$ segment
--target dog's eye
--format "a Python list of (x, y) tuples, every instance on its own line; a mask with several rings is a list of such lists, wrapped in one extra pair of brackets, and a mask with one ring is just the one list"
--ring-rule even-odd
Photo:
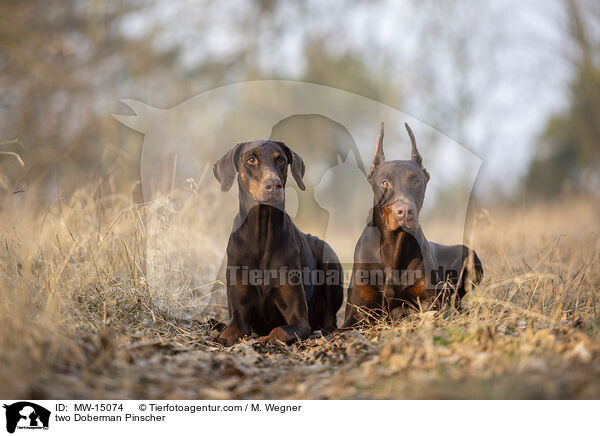
[(286, 160), (281, 156), (280, 156), (276, 158), (275, 162), (280, 165), (281, 165), (285, 164)]
[(382, 188), (387, 189), (389, 189), (391, 186), (390, 182), (388, 180), (384, 179), (380, 184)]
[(251, 165), (255, 165), (257, 162), (257, 160), (255, 156), (251, 156), (247, 159), (247, 163)]
[(416, 187), (420, 185), (421, 183), (421, 181), (417, 178), (412, 178), (410, 184), (411, 182), (411, 186)]

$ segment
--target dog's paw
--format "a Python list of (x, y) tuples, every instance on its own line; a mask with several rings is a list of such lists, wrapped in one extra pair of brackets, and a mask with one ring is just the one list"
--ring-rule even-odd
[(275, 336), (269, 335), (267, 335), (257, 338), (255, 343), (260, 345), (261, 346), (267, 345), (272, 346), (280, 346), (287, 345), (282, 341)]
[(239, 339), (234, 339), (232, 338), (219, 336), (215, 341), (220, 344), (226, 347), (230, 347), (234, 345), (238, 340)]
[(238, 330), (233, 326), (228, 327), (220, 334), (215, 341), (224, 346), (229, 347), (233, 345), (238, 342), (238, 341), (242, 336)]

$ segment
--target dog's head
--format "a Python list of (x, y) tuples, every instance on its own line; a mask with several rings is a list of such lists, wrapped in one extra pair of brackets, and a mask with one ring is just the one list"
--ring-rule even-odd
[(305, 191), (305, 186), (302, 179), (305, 172), (305, 166), (303, 160), (284, 143), (279, 141), (265, 140), (256, 140), (237, 144), (214, 164), (213, 171), (221, 186), (222, 191), (229, 191), (235, 179), (236, 173), (241, 194), (248, 194), (253, 201), (259, 204), (281, 205), (285, 200), (285, 186), (287, 178), (287, 169), (289, 164), (293, 176), (299, 188)]
[(377, 140), (376, 150), (372, 165), (368, 174), (367, 179), (371, 186), (375, 197), (374, 207), (381, 217), (387, 230), (394, 231), (402, 228), (413, 233), (419, 229), (419, 213), (423, 204), (425, 189), (430, 177), (423, 165), (421, 156), (418, 152), (414, 135), (408, 124), (404, 124), (411, 139), (412, 149), (410, 160), (404, 160), (386, 161), (383, 149), (384, 126), (382, 122)]

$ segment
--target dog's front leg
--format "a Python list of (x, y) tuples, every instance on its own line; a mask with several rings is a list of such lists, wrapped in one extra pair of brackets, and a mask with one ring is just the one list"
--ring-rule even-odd
[(223, 345), (228, 346), (235, 344), (238, 340), (251, 333), (251, 326), (249, 316), (255, 305), (251, 303), (256, 300), (256, 289), (248, 285), (232, 285), (228, 284), (227, 289), (227, 297), (228, 307), (231, 319), (227, 327), (221, 333), (217, 341)]
[(350, 283), (344, 323), (340, 329), (342, 331), (349, 330), (372, 320), (380, 315), (383, 298), (381, 289), (385, 283), (385, 277), (379, 265), (368, 263), (357, 263), (353, 267)]
[(310, 336), (311, 330), (308, 320), (308, 309), (304, 289), (301, 283), (297, 285), (287, 285), (272, 289), (273, 297), (273, 302), (284, 318), (287, 324), (275, 328), (266, 336), (259, 338), (259, 342), (274, 344), (279, 342), (290, 343), (300, 339), (305, 339)]

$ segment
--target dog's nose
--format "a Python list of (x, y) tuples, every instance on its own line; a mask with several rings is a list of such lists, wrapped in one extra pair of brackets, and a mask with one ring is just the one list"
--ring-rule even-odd
[(264, 185), (264, 189), (269, 192), (276, 192), (282, 189), (282, 184), (280, 180), (276, 178), (270, 178), (265, 181)]
[(403, 203), (398, 206), (396, 212), (399, 218), (406, 219), (410, 219), (414, 217), (415, 217), (416, 211), (414, 207), (408, 204)]

